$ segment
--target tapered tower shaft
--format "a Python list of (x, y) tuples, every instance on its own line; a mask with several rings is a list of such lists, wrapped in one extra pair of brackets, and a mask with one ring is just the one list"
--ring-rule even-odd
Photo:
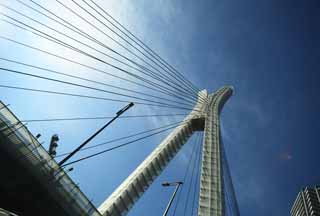
[(201, 177), (199, 205), (199, 215), (203, 216), (216, 215), (221, 216), (224, 212), (221, 157), (221, 145), (220, 138), (219, 115), (222, 106), (232, 93), (232, 88), (228, 87), (223, 87), (213, 94), (208, 95), (206, 90), (199, 92), (199, 98), (197, 103), (191, 112), (178, 127), (173, 130), (161, 143), (136, 169), (111, 195), (99, 208), (100, 213), (104, 216), (121, 216), (126, 214), (134, 204), (143, 194), (181, 148), (187, 141), (190, 136), (196, 131), (204, 131), (204, 140)]
[(223, 182), (222, 159), (222, 145), (220, 133), (220, 120), (219, 120), (221, 108), (226, 101), (232, 94), (232, 89), (228, 87), (224, 87), (219, 90), (213, 94), (209, 96), (208, 101), (207, 109), (205, 113), (205, 120), (203, 145), (202, 162), (201, 168), (200, 187), (199, 201), (198, 214), (200, 216), (224, 216), (224, 199)]

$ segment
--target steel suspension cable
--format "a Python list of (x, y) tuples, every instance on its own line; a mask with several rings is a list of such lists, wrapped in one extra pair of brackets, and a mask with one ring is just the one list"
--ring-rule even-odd
[[(39, 13), (40, 13), (45, 16), (46, 16), (51, 19), (53, 19), (53, 18), (48, 16), (40, 11), (34, 8), (29, 6), (30, 5), (27, 5), (19, 0), (15, 0), (30, 8), (38, 12)], [(57, 22), (58, 22), (63, 25), (65, 26), (65, 25), (57, 20), (53, 20)], [(40, 5), (39, 5), (36, 3), (32, 1), (34, 3), (38, 5), (36, 6), (42, 6)], [(48, 12), (50, 12), (49, 10)], [(171, 94), (170, 96), (172, 96)]]
[[(132, 66), (106, 53), (99, 50), (68, 35), (43, 23), (36, 20), (12, 8), (2, 4), (0, 4), (1, 6), (6, 8), (18, 14), (51, 30), (70, 39), (99, 53), (126, 66), (139, 72), (165, 84), (169, 86), (176, 91), (181, 91), (177, 87), (169, 82), (158, 77), (154, 72), (143, 66), (130, 59), (111, 48), (104, 45), (103, 46), (107, 48), (111, 51), (117, 54), (125, 59), (141, 68), (141, 69)], [(18, 23), (34, 30), (35, 32), (32, 31), (12, 23), (2, 19), (4, 21), (10, 24), (23, 29), (39, 36), (46, 39), (56, 43), (92, 58), (93, 55), (87, 53), (67, 43), (33, 27), (21, 21), (7, 15), (7, 14), (0, 12), (4, 16)], [(161, 88), (167, 90), (164, 87), (157, 84)], [(145, 72), (146, 69), (151, 75)], [(108, 63), (109, 66), (113, 66), (112, 65)], [(99, 43), (100, 45), (104, 43)], [(180, 84), (175, 84), (178, 86)], [(39, 33), (43, 35), (39, 35)], [(123, 72), (125, 71), (120, 70)]]
[[(123, 102), (128, 103), (133, 102), (133, 103), (142, 105), (159, 107), (177, 109), (190, 110), (190, 109), (182, 107), (172, 106), (168, 106), (164, 105), (147, 103), (131, 101), (122, 100), (110, 98), (100, 97), (93, 96), (80, 94), (76, 94), (64, 92), (52, 91), (40, 89), (30, 88), (14, 86), (4, 85), (0, 85), (0, 88), (4, 88), (20, 90), (34, 92), (38, 92), (51, 94), (69, 96), (83, 98), (87, 98), (91, 99), (107, 101), (119, 102)], [(196, 111), (201, 111), (199, 110), (193, 110)]]
[[(34, 32), (23, 27), (17, 25), (6, 20), (1, 19), (1, 20), (13, 25), (16, 27), (21, 28), (32, 33), (36, 35), (44, 38), (63, 46), (79, 53), (105, 64), (129, 75), (137, 79), (143, 80), (144, 81), (152, 85), (156, 85), (157, 86), (163, 90), (167, 90), (164, 86), (149, 80), (141, 77), (119, 67), (114, 65), (88, 53), (62, 41), (50, 35), (32, 27), (24, 23), (1, 12), (0, 13), (1, 14), (2, 14), (8, 18), (9, 18), (19, 23), (32, 29), (38, 31)], [(42, 23), (22, 14), (14, 9), (10, 9), (21, 15), (32, 20), (33, 21), (45, 26), (50, 29), (55, 31), (68, 37), (70, 37)], [(149, 75), (144, 72), (138, 69), (138, 70), (146, 75)], [(94, 48), (90, 46), (88, 46), (95, 50), (99, 52), (99, 51)], [(172, 87), (176, 90), (179, 91), (176, 87)], [(39, 35), (37, 32), (41, 32), (39, 33), (44, 35)], [(128, 66), (125, 62), (121, 62), (127, 65)], [(80, 43), (82, 42), (75, 40)], [(84, 44), (82, 43), (82, 45), (86, 45)], [(106, 56), (110, 57), (109, 55)], [(171, 85), (170, 83), (167, 84)]]
[(185, 216), (187, 211), (187, 208), (189, 201), (191, 189), (194, 177), (194, 172), (196, 167), (196, 163), (197, 165), (200, 158), (201, 152), (201, 142), (200, 144), (201, 139), (199, 138), (196, 144), (197, 146), (197, 150), (195, 151), (197, 151), (195, 156), (193, 165), (192, 166), (192, 171), (190, 177), (188, 189), (187, 194), (187, 198), (184, 204), (183, 215)]
[(72, 164), (77, 163), (81, 161), (86, 160), (111, 151), (131, 144), (144, 139), (154, 136), (154, 135), (162, 133), (171, 129), (176, 128), (176, 126), (172, 126), (174, 127), (167, 128), (149, 135), (143, 136), (145, 137), (138, 138), (134, 140), (118, 145), (107, 149), (88, 156), (83, 157), (79, 159), (72, 161), (63, 165), (62, 167), (64, 167)]
[(64, 76), (69, 77), (80, 80), (102, 85), (118, 89), (123, 90), (128, 92), (132, 92), (138, 94), (159, 99), (176, 103), (178, 103), (177, 101), (171, 100), (166, 98), (160, 97), (153, 95), (125, 88), (109, 84), (108, 84), (104, 82), (97, 81), (69, 74), (45, 68), (29, 64), (23, 62), (19, 62), (14, 60), (9, 59), (0, 57), (0, 60), (6, 61), (8, 62), (17, 64), (33, 68), (41, 70), (47, 72)]
[[(132, 40), (132, 41), (156, 59), (156, 57), (161, 60), (158, 62), (162, 62), (164, 66), (165, 65), (169, 66), (174, 72), (175, 70), (182, 80), (186, 80), (192, 87), (193, 85), (193, 89), (197, 91), (201, 91), (196, 87), (187, 79), (180, 73), (177, 71), (159, 55), (150, 48), (147, 44), (142, 41), (137, 37), (130, 31), (119, 22), (105, 10), (101, 7), (93, 0), (88, 0), (91, 2), (99, 9), (105, 14), (112, 19), (115, 23), (121, 27), (121, 28), (118, 27), (105, 16), (104, 16), (100, 13), (101, 16), (108, 22), (122, 33)], [(85, 2), (86, 2), (87, 5), (89, 5), (85, 0), (81, 0)], [(133, 37), (132, 39), (130, 36), (130, 35)], [(142, 43), (142, 47), (141, 45)]]
[[(158, 70), (148, 62), (146, 61), (138, 55), (133, 52), (125, 46), (121, 44), (121, 43), (110, 36), (100, 29), (95, 25), (94, 26), (91, 22), (84, 18), (76, 12), (66, 5), (59, 0), (54, 0), (81, 19), (83, 20), (90, 25), (106, 36), (120, 46), (133, 55), (154, 69), (161, 73), (159, 70)], [(89, 12), (89, 11), (84, 8), (79, 4), (73, 0), (70, 0), (88, 14), (100, 23), (108, 28), (108, 26), (96, 17)], [(146, 55), (126, 40), (122, 38), (124, 40), (131, 46), (145, 57), (152, 61), (152, 62), (158, 66), (163, 69), (160, 65), (148, 56)], [(192, 92), (192, 90), (188, 89), (186, 89), (182, 87), (184, 89), (188, 92), (188, 90), (191, 94)], [(196, 91), (192, 93), (198, 93)]]
[[(94, 87), (80, 84), (52, 78), (36, 75), (15, 70), (0, 67), (0, 70), (21, 75), (32, 77), (44, 80), (60, 83), (74, 86), (84, 88), (101, 92), (107, 93), (124, 97), (133, 98), (138, 100), (150, 102), (156, 104), (164, 105), (169, 106), (176, 106), (175, 104), (169, 103), (165, 103), (157, 101), (151, 100), (144, 98), (134, 96), (130, 95), (124, 94), (117, 92), (106, 90), (99, 88)], [(180, 105), (186, 105), (187, 108), (189, 106), (186, 104), (180, 103)]]
[[(133, 134), (126, 136), (114, 139), (98, 144), (87, 147), (84, 148), (79, 151), (82, 151), (90, 149), (95, 148), (109, 144), (115, 142), (126, 139), (134, 137), (140, 135), (148, 133), (162, 129), (167, 128), (172, 128), (172, 126), (174, 126), (176, 127), (181, 125), (185, 123), (185, 121), (178, 121), (180, 122), (170, 123), (172, 124), (167, 124), (163, 126), (148, 130), (147, 130)], [(64, 156), (69, 154), (69, 151), (68, 153), (64, 153), (56, 156), (55, 158)]]
[(168, 93), (159, 89), (136, 82), (131, 80), (105, 71), (79, 62), (53, 53), (47, 51), (21, 42), (5, 37), (0, 35), (0, 38), (22, 46), (27, 47), (34, 50), (44, 53), (49, 55), (63, 60), (92, 70), (106, 75), (120, 79), (146, 88), (151, 89), (155, 91), (161, 92), (162, 94), (171, 95), (174, 97), (175, 97), (179, 98), (183, 100), (184, 98), (178, 95), (170, 93)]
[[(38, 13), (61, 25), (82, 36), (98, 44), (111, 51), (117, 53), (115, 54), (120, 55), (125, 58), (127, 58), (126, 57), (117, 52), (96, 39), (82, 30), (75, 26), (71, 23), (64, 19), (58, 16), (38, 3), (33, 1), (34, 0), (28, 0), (30, 1), (34, 4), (53, 16), (57, 18), (58, 19), (53, 18), (29, 5), (25, 3), (20, 0), (15, 0), (17, 1), (25, 6)], [(62, 22), (58, 21), (61, 20)]]
[[(194, 158), (194, 154), (195, 154), (197, 149), (197, 145), (196, 145), (199, 139), (199, 135), (198, 133), (195, 139), (194, 144), (192, 148), (191, 157), (190, 155), (190, 160), (188, 160), (188, 162), (187, 166), (185, 170), (184, 176), (182, 182), (186, 182), (186, 177), (187, 179), (188, 172), (191, 166), (192, 159)], [(178, 192), (177, 197), (177, 202), (176, 200), (174, 208), (173, 213), (172, 215), (176, 215), (176, 211), (180, 203), (181, 194), (183, 190), (184, 189), (180, 190), (180, 192)]]
[(129, 95), (111, 91), (98, 88), (90, 86), (88, 86), (76, 83), (66, 81), (57, 79), (50, 78), (32, 74), (27, 73), (15, 70), (4, 68), (0, 67), (0, 70), (8, 72), (17, 74), (22, 75), (28, 76), (40, 79), (54, 82), (59, 83), (65, 84), (88, 89), (106, 93), (124, 97), (132, 98), (143, 101), (151, 102), (151, 103), (163, 105), (168, 106), (177, 106), (173, 104), (172, 104), (155, 101), (139, 97)]
[[(189, 202), (190, 194), (193, 181), (194, 178), (196, 182), (196, 175), (194, 175), (195, 169), (198, 168), (199, 164), (200, 164), (201, 148), (202, 145), (201, 141), (201, 137), (198, 141), (197, 145), (199, 146), (198, 149), (198, 154), (196, 155), (195, 162), (193, 164), (192, 173), (191, 171), (190, 181), (187, 194), (187, 199), (184, 204), (183, 215), (185, 216), (187, 211), (187, 207)], [(192, 208), (191, 215), (193, 210)], [(198, 170), (200, 169), (196, 169)], [(195, 189), (195, 186), (194, 187)], [(194, 199), (194, 196), (193, 197)]]
[[(102, 146), (119, 141), (130, 138), (140, 135), (155, 131), (166, 128), (174, 126), (180, 125), (185, 121), (179, 121), (181, 122), (177, 122), (170, 124), (169, 124), (156, 128), (144, 131), (126, 136), (110, 140), (105, 142), (90, 146), (86, 147), (83, 148), (78, 151), (84, 151), (89, 149), (96, 148)], [(50, 161), (54, 159), (55, 158), (61, 157), (67, 155), (71, 153), (72, 152), (66, 152), (68, 153), (63, 153), (54, 157)], [(29, 153), (23, 155), (25, 158), (33, 152), (29, 152)], [(17, 122), (20, 123), (24, 121), (22, 121)], [(37, 148), (39, 147), (38, 145)]]
[[(224, 167), (225, 177), (227, 180), (227, 182), (225, 178), (224, 180), (226, 183), (224, 184), (229, 184), (225, 187), (228, 187), (230, 190), (230, 194), (229, 193), (227, 194), (227, 198), (228, 198), (230, 202), (230, 198), (231, 200), (231, 205), (229, 205), (230, 210), (234, 216), (239, 216), (240, 214), (238, 203), (237, 201), (235, 192), (232, 179), (228, 161), (226, 153), (223, 142), (222, 145), (222, 154), (223, 154), (222, 158)], [(228, 192), (229, 192), (227, 189), (226, 192)]]
[[(107, 34), (95, 25), (91, 23), (91, 22), (84, 18), (72, 9), (65, 4), (58, 0), (54, 0), (57, 2), (61, 5), (66, 9), (75, 15), (79, 18), (84, 21), (98, 31), (103, 34), (111, 40), (113, 41), (120, 46), (133, 55), (145, 63), (150, 65), (149, 63), (126, 47), (116, 40), (109, 35)], [(195, 94), (196, 94), (196, 92), (190, 92), (188, 93)], [(188, 92), (187, 90), (186, 92)]]
[[(50, 122), (69, 121), (73, 121), (92, 120), (102, 120), (114, 118), (111, 116), (102, 116), (100, 117), (82, 117), (64, 118), (54, 118), (36, 119), (24, 119), (20, 121), (22, 122), (26, 122), (30, 123), (37, 122)], [(165, 117), (184, 116), (189, 115), (187, 114), (182, 114), (176, 113), (178, 114), (162, 114), (156, 115), (158, 114), (152, 115), (134, 115), (124, 116), (120, 116), (119, 119), (138, 118), (142, 118)]]
[[(194, 190), (194, 196), (193, 196), (191, 216), (195, 215), (194, 214), (195, 209), (196, 207), (195, 208), (195, 203), (198, 202), (198, 199), (195, 199), (195, 197), (199, 197), (199, 193), (197, 193), (197, 187), (200, 188), (199, 183), (200, 179), (201, 167), (201, 162), (202, 150), (199, 155), (198, 161), (197, 172), (195, 176), (196, 180), (196, 183), (195, 181), (193, 192)], [(201, 146), (200, 148), (202, 148), (203, 142), (203, 135), (200, 137), (202, 137), (201, 142), (200, 140)]]
[[(92, 17), (103, 25), (119, 37), (136, 50), (140, 53), (145, 57), (152, 61), (155, 64), (164, 71), (177, 81), (178, 82), (174, 82), (172, 79), (171, 81), (179, 85), (179, 84), (181, 81), (174, 76), (166, 70), (160, 65), (158, 63), (148, 56), (135, 46), (119, 34), (103, 22), (100, 20), (86, 9), (83, 7), (78, 3), (73, 0), (71, 0), (71, 1), (87, 13)], [(81, 1), (84, 2), (86, 4), (97, 13), (100, 15), (102, 14), (100, 13), (92, 7), (91, 6), (90, 4), (87, 4), (87, 2), (83, 0)], [(186, 88), (180, 86), (181, 88), (188, 89), (195, 92), (195, 93), (198, 92), (193, 89), (189, 87), (191, 86), (184, 85)], [(154, 67), (150, 65), (149, 66), (156, 70), (163, 75), (163, 73), (162, 73)], [(167, 77), (166, 75), (165, 77)]]

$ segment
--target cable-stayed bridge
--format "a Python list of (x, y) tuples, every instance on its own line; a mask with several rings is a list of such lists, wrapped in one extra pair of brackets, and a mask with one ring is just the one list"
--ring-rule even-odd
[[(7, 82), (0, 82), (0, 88), (13, 95), (19, 92), (26, 94), (39, 94), (54, 98), (61, 97), (70, 100), (80, 98), (92, 103), (96, 101), (113, 103), (121, 106), (132, 102), (136, 105), (131, 109), (139, 109), (136, 114), (119, 116), (122, 119), (154, 119), (158, 122), (163, 118), (178, 120), (153, 128), (137, 132), (96, 144), (89, 144), (79, 150), (83, 152), (92, 152), (61, 165), (61, 159), (72, 152), (49, 154), (35, 136), (30, 131), (25, 125), (39, 123), (92, 121), (113, 119), (114, 115), (104, 116), (61, 116), (50, 118), (40, 118), (18, 119), (3, 100), (0, 109), (1, 129), (1, 167), (6, 176), (1, 179), (1, 207), (21, 215), (126, 215), (149, 187), (187, 143), (193, 144), (192, 150), (183, 178), (178, 180), (185, 183), (180, 190), (169, 213), (173, 215), (239, 215), (237, 203), (221, 135), (220, 124), (220, 113), (224, 104), (233, 92), (233, 88), (228, 86), (223, 87), (212, 93), (195, 86), (184, 73), (180, 72), (112, 16), (100, 1), (94, 0), (52, 0), (48, 1), (26, 0), (5, 0), (0, 3), (1, 22), (4, 30), (0, 34), (1, 44), (14, 48), (13, 53), (22, 52), (22, 56), (8, 52), (0, 56), (0, 70), (4, 76), (9, 77)], [(71, 165), (85, 162), (119, 149), (125, 149), (129, 146), (165, 132), (169, 132), (152, 152), (100, 206), (96, 207), (79, 188), (68, 175)], [(32, 79), (32, 84), (27, 85), (19, 78)], [(34, 53), (34, 56), (23, 57), (24, 53)], [(60, 84), (63, 88), (49, 88)], [(17, 179), (17, 173), (22, 177)]]

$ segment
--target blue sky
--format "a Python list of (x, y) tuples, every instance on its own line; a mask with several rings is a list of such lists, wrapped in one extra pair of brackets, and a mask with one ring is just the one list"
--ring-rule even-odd
[[(211, 92), (224, 85), (234, 85), (235, 93), (225, 106), (222, 115), (222, 134), (242, 215), (287, 215), (298, 191), (304, 186), (319, 184), (320, 175), (316, 173), (319, 149), (318, 140), (320, 102), (318, 98), (319, 42), (319, 3), (315, 1), (255, 1), (215, 0), (209, 1), (163, 0), (155, 1), (139, 0), (134, 2), (126, 0), (105, 2), (101, 0), (96, 1), (198, 86)], [(113, 191), (156, 146), (165, 137), (165, 133), (136, 144), (78, 164), (74, 166), (75, 170), (70, 174), (80, 187), (97, 206)], [(1, 89), (1, 101), (11, 104), (10, 108), (22, 119), (88, 116), (110, 116), (125, 104), (41, 94), (5, 89)], [(161, 215), (173, 190), (160, 187), (160, 182), (171, 179), (178, 180), (182, 177), (192, 146), (187, 144), (137, 204), (129, 215)], [(54, 69), (131, 88), (139, 88), (117, 80), (11, 43), (1, 40), (0, 44), (1, 50), (0, 56)], [(58, 133), (61, 139), (58, 151), (65, 152), (74, 148), (105, 122), (101, 121), (38, 123), (27, 124), (31, 132), (43, 134), (41, 138), (46, 148), (52, 134)], [(96, 143), (164, 125), (179, 120), (183, 117), (175, 118), (162, 118), (118, 120), (93, 141)], [(34, 35), (19, 30), (1, 22), (0, 27), (2, 36), (7, 36), (63, 55), (111, 72), (118, 73), (112, 69), (41, 39)], [(1, 71), (1, 84), (15, 85), (106, 96), (101, 93), (10, 74)], [(53, 1), (38, 1), (90, 32), (95, 31), (80, 20), (72, 17)], [(186, 113), (186, 111), (150, 108), (136, 105), (128, 114), (157, 113)], [(53, 25), (49, 20), (34, 14), (14, 1), (8, 0), (3, 3), (31, 15), (44, 22)], [(21, 67), (1, 61), (2, 66), (57, 78), (62, 78), (39, 71)], [(113, 47), (117, 46), (98, 33), (95, 33), (96, 37)], [(0, 11), (15, 15), (1, 7)], [(120, 52), (127, 53), (119, 47)], [(81, 153), (78, 157), (88, 153)]]

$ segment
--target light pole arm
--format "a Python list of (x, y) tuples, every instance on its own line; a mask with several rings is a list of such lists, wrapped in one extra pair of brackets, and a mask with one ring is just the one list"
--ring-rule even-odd
[(173, 201), (179, 188), (181, 184), (182, 183), (177, 183), (175, 190), (172, 196), (171, 197), (171, 198), (168, 204), (164, 213), (163, 212), (163, 216), (167, 216), (167, 214), (169, 211)]
[(129, 104), (117, 112), (115, 117), (112, 119), (101, 128), (92, 135), (73, 151), (58, 163), (59, 166), (61, 166), (69, 159), (75, 154), (88, 143), (101, 132), (114, 121), (121, 115), (135, 104), (131, 103)]

